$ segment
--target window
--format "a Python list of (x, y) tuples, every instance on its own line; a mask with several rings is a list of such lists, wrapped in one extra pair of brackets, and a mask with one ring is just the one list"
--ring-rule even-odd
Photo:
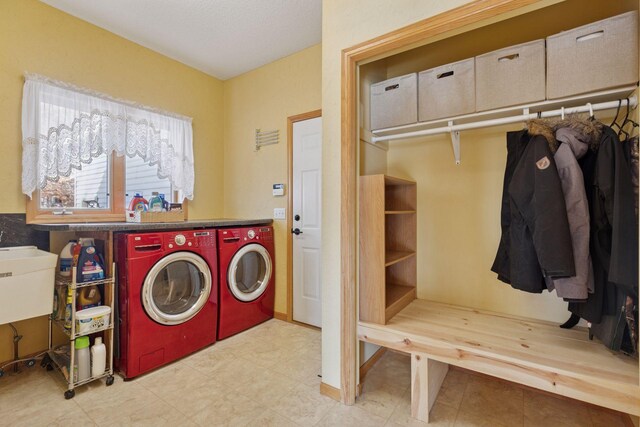
[(22, 190), (29, 198), (27, 205), (27, 219), (28, 223), (51, 222), (121, 221), (125, 219), (125, 208), (137, 192), (149, 199), (154, 191), (163, 194), (170, 203), (193, 198), (194, 174), (191, 119), (124, 101), (39, 76), (28, 75), (24, 84), (22, 118), (23, 152)]
[(107, 156), (103, 154), (84, 166), (79, 170), (74, 169), (68, 177), (59, 177), (57, 181), (47, 181), (44, 188), (39, 191), (40, 209), (102, 209), (108, 209), (110, 205), (110, 193), (109, 189), (110, 179), (110, 162)]
[(148, 200), (154, 191), (165, 195), (165, 200), (171, 203), (173, 201), (172, 186), (168, 178), (159, 178), (157, 165), (151, 166), (147, 164), (139, 157), (125, 158), (125, 169), (126, 195), (125, 206), (129, 206), (130, 201), (134, 197), (136, 193), (140, 194)]

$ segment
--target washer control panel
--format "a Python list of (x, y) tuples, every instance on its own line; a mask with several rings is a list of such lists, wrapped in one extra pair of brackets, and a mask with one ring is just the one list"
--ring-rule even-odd
[(253, 229), (249, 229), (247, 232), (247, 237), (250, 239), (254, 239), (256, 235), (255, 231)]
[(179, 246), (181, 246), (185, 244), (186, 242), (186, 237), (182, 234), (177, 234), (174, 238), (175, 243)]

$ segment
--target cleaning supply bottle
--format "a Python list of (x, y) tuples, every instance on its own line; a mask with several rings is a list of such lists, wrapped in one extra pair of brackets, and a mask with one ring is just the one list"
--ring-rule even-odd
[(77, 378), (76, 381), (80, 382), (90, 378), (91, 373), (90, 358), (90, 351), (89, 349), (90, 341), (88, 336), (78, 337), (75, 341), (75, 367), (77, 374), (73, 376)]
[(77, 310), (81, 310), (101, 305), (101, 295), (98, 287), (94, 285), (95, 286), (91, 286), (80, 288), (78, 292), (78, 300), (77, 302), (78, 306)]
[(96, 247), (90, 244), (91, 245), (81, 246), (80, 253), (78, 259), (76, 283), (81, 283), (91, 281), (105, 279), (104, 266), (104, 262), (101, 255), (97, 253)]
[(70, 285), (67, 289), (67, 294), (65, 310), (64, 321), (64, 327), (67, 329), (71, 329), (72, 319), (72, 313), (74, 301), (73, 298), (73, 291)]
[(169, 211), (169, 203), (165, 198), (165, 194), (161, 193), (159, 195), (162, 201), (162, 211), (167, 212)]
[(130, 211), (147, 211), (148, 202), (147, 201), (140, 193), (135, 193), (135, 194), (130, 203), (129, 208)]
[(79, 239), (78, 243), (77, 244), (73, 246), (72, 253), (72, 268), (74, 267), (78, 268), (78, 262), (80, 254), (82, 247), (82, 239)]
[(102, 337), (96, 337), (94, 343), (94, 344), (91, 348), (91, 376), (95, 378), (101, 375), (105, 372), (106, 366), (106, 348), (102, 341)]
[(73, 249), (77, 242), (76, 240), (70, 240), (63, 249), (60, 254), (59, 261), (59, 272), (61, 276), (65, 277), (69, 277), (71, 274), (73, 263)]
[(152, 192), (152, 197), (149, 201), (149, 211), (154, 212), (160, 212), (162, 211), (163, 203), (161, 198), (160, 197), (158, 192)]

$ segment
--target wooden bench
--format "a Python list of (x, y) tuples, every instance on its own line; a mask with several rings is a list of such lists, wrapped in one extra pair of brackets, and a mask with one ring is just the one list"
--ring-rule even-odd
[(420, 300), (415, 300), (391, 319), (387, 325), (359, 322), (358, 335), (360, 340), (411, 354), (412, 417), (428, 422), (428, 416), (450, 364), (633, 415), (640, 416), (640, 392), (638, 359), (610, 351), (599, 342), (589, 340), (586, 328), (562, 329), (553, 323)]

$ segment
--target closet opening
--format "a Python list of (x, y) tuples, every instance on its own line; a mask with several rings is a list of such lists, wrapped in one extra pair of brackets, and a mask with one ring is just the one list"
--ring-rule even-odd
[[(569, 331), (558, 327), (570, 316), (566, 301), (555, 292), (526, 293), (500, 281), (491, 269), (501, 238), (501, 215), (503, 184), (507, 159), (506, 134), (524, 129), (525, 120), (564, 115), (585, 122), (592, 116), (607, 126), (622, 115), (640, 122), (637, 107), (637, 51), (635, 55), (635, 82), (549, 98), (547, 62), (543, 63), (547, 85), (542, 99), (505, 101), (513, 92), (497, 93), (479, 110), (466, 105), (470, 92), (437, 92), (440, 111), (424, 116), (418, 88), (424, 70), (434, 70), (434, 80), (464, 77), (470, 60), (475, 58), (475, 85), (478, 78), (478, 57), (516, 45), (531, 46), (559, 33), (615, 16), (638, 11), (638, 1), (567, 0), (558, 2), (475, 2), (343, 52), (343, 180), (342, 249), (343, 257), (342, 382), (343, 402), (352, 403), (356, 396), (358, 367), (366, 361), (355, 353), (359, 341), (369, 347), (360, 353), (372, 354), (375, 345), (412, 354), (412, 381), (424, 374), (439, 378), (450, 364), (634, 415), (640, 415), (640, 379), (637, 353), (632, 357), (611, 350), (589, 336), (585, 321)], [(416, 90), (416, 106), (403, 103), (400, 96), (389, 104), (399, 116), (386, 124), (371, 105), (374, 96), (407, 90)], [(431, 402), (440, 385), (424, 386), (424, 394), (412, 397), (417, 417), (427, 420), (429, 408), (421, 401)], [(389, 183), (399, 181), (406, 183), (415, 199), (403, 199)], [(522, 92), (536, 92), (534, 76), (519, 82)], [(495, 60), (501, 63), (517, 61), (523, 58), (508, 52)], [(454, 73), (438, 68), (449, 64), (456, 64)], [(494, 121), (483, 126), (472, 126), (482, 121)], [(631, 135), (632, 125), (624, 128)]]

